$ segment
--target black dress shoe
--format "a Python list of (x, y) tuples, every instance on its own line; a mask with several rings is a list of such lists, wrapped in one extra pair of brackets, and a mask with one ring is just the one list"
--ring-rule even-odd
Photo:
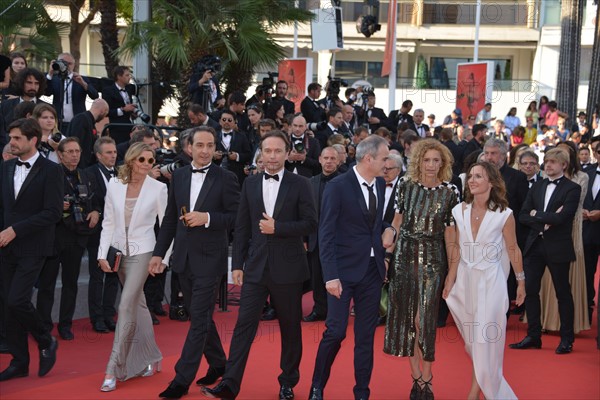
[(0, 354), (8, 354), (9, 352), (8, 344), (7, 344), (6, 340), (2, 339), (0, 341)]
[(160, 323), (160, 321), (153, 312), (150, 312), (151, 317), (153, 325), (159, 325)]
[(59, 328), (58, 331), (59, 335), (63, 340), (70, 341), (74, 339), (74, 335), (70, 328)]
[(105, 325), (109, 330), (114, 332), (116, 329), (116, 323), (113, 318), (108, 318), (104, 320)]
[(565, 341), (561, 341), (558, 347), (556, 348), (555, 353), (558, 354), (567, 354), (571, 353), (573, 348), (573, 344), (569, 342)]
[(221, 381), (218, 385), (213, 388), (202, 387), (202, 392), (206, 397), (213, 398), (217, 398), (234, 400), (237, 396), (225, 382)]
[(10, 365), (5, 369), (5, 370), (0, 373), (0, 381), (6, 381), (15, 378), (23, 377), (27, 377), (28, 375), (28, 369), (24, 368), (20, 368)]
[(314, 311), (312, 311), (312, 312), (304, 317), (303, 316), (303, 321), (306, 322), (324, 321), (327, 318), (324, 316), (319, 314)]
[(169, 319), (174, 320), (180, 321), (184, 322), (190, 320), (189, 315), (183, 304), (180, 304), (176, 305), (171, 305), (169, 309)]
[(159, 395), (160, 398), (173, 399), (178, 399), (183, 396), (188, 394), (188, 387), (184, 386), (172, 381), (167, 388), (162, 392)]
[(46, 348), (40, 350), (39, 355), (39, 367), (38, 376), (42, 377), (49, 373), (53, 367), (56, 361), (56, 354), (58, 346), (58, 342), (55, 337), (51, 337), (51, 341), (50, 345)]
[(100, 320), (99, 320), (97, 321), (96, 321), (92, 324), (93, 328), (94, 331), (100, 333), (107, 333), (110, 331), (109, 330), (104, 321)]
[(264, 311), (261, 317), (261, 320), (265, 321), (269, 321), (277, 319), (277, 317), (276, 312), (274, 308), (269, 307), (269, 308)]
[(281, 386), (280, 388), (279, 395), (279, 399), (282, 400), (290, 400), (294, 398), (294, 393), (292, 388), (287, 386)]
[(324, 390), (313, 387), (312, 387), (309, 394), (309, 400), (323, 400), (323, 391)]
[(209, 367), (206, 376), (197, 380), (196, 383), (198, 385), (204, 385), (204, 386), (213, 384), (221, 377), (222, 377), (225, 372), (225, 367)]
[(510, 344), (509, 347), (513, 349), (531, 349), (529, 348), (541, 349), (542, 345), (542, 342), (540, 338), (535, 338), (530, 336), (526, 336), (523, 340), (517, 343)]
[(167, 312), (163, 309), (161, 305), (160, 305), (153, 308), (154, 314), (156, 314), (158, 316), (166, 316), (167, 314)]

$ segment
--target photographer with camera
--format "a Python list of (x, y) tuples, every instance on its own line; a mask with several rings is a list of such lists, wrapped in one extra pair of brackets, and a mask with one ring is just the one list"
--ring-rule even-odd
[(59, 142), (58, 153), (64, 174), (63, 219), (56, 225), (55, 248), (55, 255), (47, 259), (39, 277), (37, 304), (37, 308), (46, 327), (51, 329), (53, 325), (51, 316), (57, 277), (60, 264), (62, 284), (58, 328), (58, 333), (63, 340), (73, 340), (72, 322), (75, 309), (81, 260), (89, 238), (99, 227), (98, 223), (100, 218), (101, 208), (94, 180), (89, 177), (87, 173), (78, 167), (81, 155), (81, 150), (78, 139), (74, 137), (69, 137)]
[(62, 132), (67, 132), (69, 124), (75, 116), (86, 111), (85, 101), (87, 96), (93, 99), (98, 99), (99, 95), (97, 90), (91, 83), (89, 78), (85, 77), (74, 71), (75, 63), (74, 57), (69, 53), (60, 53), (56, 60), (51, 61), (48, 72), (46, 76), (47, 84), (45, 95), (49, 96), (53, 96), (53, 105), (57, 112), (59, 119), (59, 125)]
[(326, 120), (326, 116), (325, 105), (322, 100), (318, 100), (321, 95), (322, 87), (319, 83), (313, 82), (307, 86), (307, 95), (301, 103), (301, 112), (308, 124), (313, 123), (318, 123)]
[(69, 126), (68, 137), (77, 137), (82, 150), (79, 165), (80, 168), (86, 168), (96, 162), (94, 148), (94, 144), (97, 139), (98, 135), (96, 128), (96, 124), (104, 119), (109, 114), (109, 107), (107, 102), (103, 99), (95, 99), (89, 111), (85, 111), (75, 116)]
[[(363, 125), (368, 125), (371, 133), (376, 132), (374, 131), (381, 127), (386, 127), (388, 124), (388, 119), (384, 111), (380, 108), (375, 107), (376, 99), (376, 94), (372, 91), (368, 91), (370, 92), (366, 92), (367, 100), (367, 104), (364, 110), (361, 123)], [(392, 129), (395, 131), (396, 128)]]
[(244, 172), (244, 166), (249, 163), (252, 155), (252, 150), (248, 139), (245, 134), (234, 130), (235, 124), (235, 112), (227, 109), (221, 113), (220, 124), (222, 129), (218, 133), (218, 139), (214, 156), (214, 162), (218, 165), (235, 173), (238, 178), (238, 182), (243, 183), (246, 176)]
[(133, 102), (133, 97), (134, 93), (129, 83), (132, 77), (131, 72), (127, 66), (118, 66), (113, 69), (112, 77), (115, 83), (104, 88), (102, 92), (102, 96), (109, 106), (109, 111), (108, 115), (110, 123), (129, 124), (128, 126), (115, 126), (109, 128), (109, 134), (115, 141), (118, 144), (128, 141), (131, 128), (132, 119), (136, 118), (137, 112), (137, 107)]
[(276, 85), (275, 95), (272, 99), (283, 103), (285, 112), (284, 114), (286, 115), (295, 113), (295, 104), (291, 101), (287, 99), (288, 87), (287, 82), (283, 80), (279, 80)]
[(215, 75), (220, 71), (221, 65), (221, 61), (219, 57), (211, 55), (206, 55), (195, 64), (188, 86), (188, 90), (191, 99), (191, 103), (201, 105), (209, 114), (215, 109), (213, 105), (221, 95), (220, 93), (219, 82)]
[(310, 178), (321, 173), (321, 167), (319, 161), (319, 156), (321, 149), (318, 141), (307, 134), (307, 126), (305, 118), (301, 115), (297, 115), (292, 122), (292, 131), (290, 138), (291, 149), (288, 156), (285, 166), (288, 171)]

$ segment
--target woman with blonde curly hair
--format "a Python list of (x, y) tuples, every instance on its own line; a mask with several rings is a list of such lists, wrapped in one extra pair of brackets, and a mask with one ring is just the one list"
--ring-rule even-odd
[[(112, 179), (107, 186), (102, 230), (98, 255), (98, 264), (103, 271), (109, 273), (114, 272), (106, 259), (110, 246), (120, 250), (124, 255), (117, 273), (123, 286), (118, 311), (118, 319), (113, 346), (101, 391), (111, 391), (116, 389), (116, 379), (122, 381), (138, 376), (147, 377), (160, 370), (160, 363), (162, 356), (155, 340), (152, 322), (143, 291), (144, 284), (149, 273), (148, 266), (156, 241), (154, 228), (157, 216), (161, 224), (167, 202), (167, 186), (147, 175), (155, 163), (154, 152), (150, 146), (144, 143), (135, 143), (130, 147), (125, 156), (124, 164), (119, 171), (118, 178)], [(170, 259), (167, 253), (165, 260)]]
[[(389, 306), (384, 343), (384, 352), (396, 356), (409, 357), (413, 384), (409, 399), (433, 399), (432, 382), (432, 364), (435, 358), (436, 329), (440, 296), (447, 269), (447, 243), (454, 243), (454, 235), (452, 209), (459, 201), (459, 190), (451, 183), (453, 158), (446, 146), (434, 139), (426, 139), (417, 142), (412, 149), (407, 175), (399, 181), (395, 197), (395, 215), (392, 225), (399, 234), (393, 255), (386, 252), (386, 260), (394, 260), (389, 269)], [(384, 246), (390, 250), (393, 245), (389, 237), (384, 237)]]

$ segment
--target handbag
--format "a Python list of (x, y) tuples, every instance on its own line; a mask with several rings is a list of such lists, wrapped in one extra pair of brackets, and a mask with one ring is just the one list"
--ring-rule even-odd
[(110, 245), (107, 256), (107, 261), (110, 267), (113, 272), (117, 272), (119, 268), (123, 254), (121, 251), (116, 248)]

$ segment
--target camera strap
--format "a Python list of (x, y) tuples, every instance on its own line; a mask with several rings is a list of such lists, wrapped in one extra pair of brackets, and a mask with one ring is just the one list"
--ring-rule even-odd
[(70, 85), (71, 87), (73, 81), (71, 78), (67, 77), (64, 81), (64, 102), (65, 104), (69, 104), (69, 93)]

